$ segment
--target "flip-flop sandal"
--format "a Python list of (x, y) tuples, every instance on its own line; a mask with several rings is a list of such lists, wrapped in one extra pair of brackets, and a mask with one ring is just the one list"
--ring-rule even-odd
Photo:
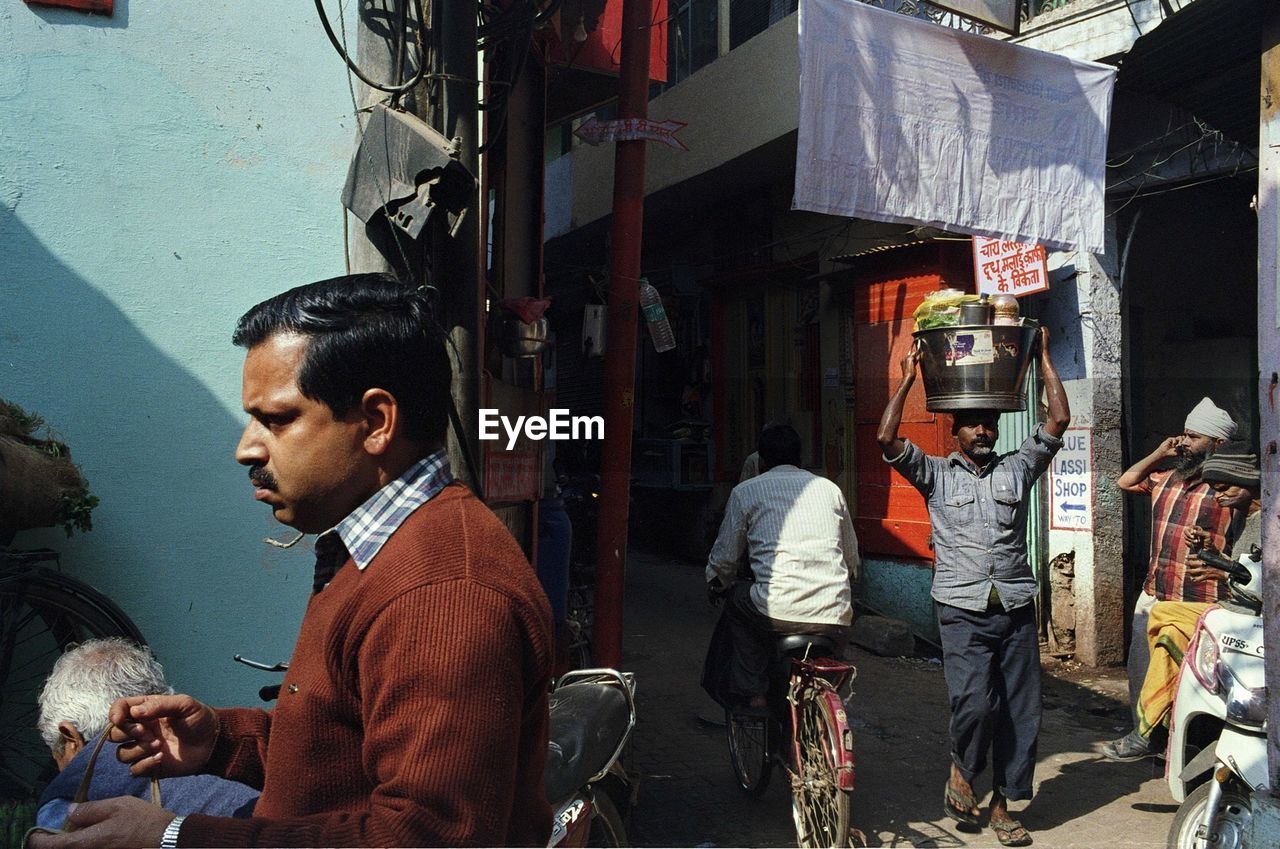
[(954, 789), (949, 782), (944, 786), (944, 813), (957, 822), (972, 826), (980, 826), (979, 814), (973, 813), (973, 809), (977, 807), (977, 800), (970, 794), (964, 794)]
[(990, 826), (995, 833), (1001, 845), (1008, 847), (1021, 847), (1030, 846), (1033, 841), (1030, 834), (1021, 823), (1015, 820), (990, 822)]

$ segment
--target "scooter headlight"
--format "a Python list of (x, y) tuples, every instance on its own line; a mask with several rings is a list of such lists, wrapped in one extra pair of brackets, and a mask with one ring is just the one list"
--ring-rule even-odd
[(1216, 637), (1202, 624), (1197, 631), (1194, 644), (1191, 648), (1190, 666), (1191, 670), (1201, 685), (1210, 693), (1219, 693), (1219, 684), (1217, 670), (1217, 663), (1219, 655)]
[(1216, 665), (1216, 674), (1222, 688), (1221, 696), (1226, 704), (1226, 716), (1228, 720), (1237, 724), (1261, 729), (1267, 718), (1267, 687), (1248, 688), (1235, 678), (1226, 664), (1219, 662)]

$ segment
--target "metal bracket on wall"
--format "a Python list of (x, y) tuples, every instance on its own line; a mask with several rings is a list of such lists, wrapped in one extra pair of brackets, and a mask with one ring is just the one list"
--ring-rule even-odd
[(475, 178), (458, 160), (458, 146), (411, 113), (378, 104), (372, 108), (357, 150), (352, 160), (342, 195), (342, 204), (367, 225), (377, 226), (384, 221), (415, 240), (419, 238), (431, 217), (443, 211), (460, 219), (475, 188)]

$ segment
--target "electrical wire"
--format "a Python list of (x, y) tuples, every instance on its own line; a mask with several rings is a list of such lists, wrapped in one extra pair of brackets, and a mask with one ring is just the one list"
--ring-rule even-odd
[[(426, 56), (420, 53), (418, 67), (414, 75), (410, 80), (389, 85), (375, 82), (364, 74), (350, 56), (346, 48), (345, 19), (340, 1), (340, 27), (344, 30), (341, 42), (335, 34), (323, 5), (323, 0), (313, 0), (324, 30), (334, 48), (350, 70), (364, 83), (371, 88), (394, 95), (398, 95), (411, 90), (423, 79), (427, 65)], [(424, 15), (422, 0), (415, 0), (420, 30), (425, 32), (427, 27)], [(395, 54), (398, 61), (405, 37), (404, 28), (399, 30)], [(407, 18), (407, 0), (400, 8), (402, 20)], [(398, 62), (395, 70), (397, 81), (402, 79), (402, 67)]]
[[(360, 108), (351, 77), (354, 72), (357, 77), (361, 76), (352, 63), (348, 61), (347, 83), (357, 130), (357, 150), (363, 144), (365, 133), (364, 123), (360, 120)], [(393, 224), (388, 229), (407, 273), (413, 266), (398, 234), (398, 230)], [(345, 27), (346, 14), (343, 0), (339, 0), (339, 24), (341, 32), (340, 54), (346, 58), (347, 33)], [(388, 195), (382, 185), (378, 183), (377, 187), (383, 215), (387, 217)], [(417, 1), (421, 12), (421, 0)], [(344, 228), (347, 221), (344, 214)], [(346, 238), (344, 229), (344, 243)], [(387, 223), (391, 224), (389, 217)], [(321, 0), (316, 0), (318, 5)]]
[(479, 108), (483, 111), (491, 111), (501, 109), (494, 124), (492, 131), (486, 133), (488, 140), (477, 149), (477, 156), (489, 152), (499, 141), (505, 128), (508, 112), (508, 98), (518, 84), (528, 60), (534, 37), (534, 28), (538, 19), (537, 13), (528, 17), (528, 32), (513, 34), (505, 47), (510, 53), (511, 43), (519, 34), (520, 42), (518, 56), (510, 70), (510, 77), (504, 84), (500, 97), (492, 93)]
[[(396, 69), (397, 79), (401, 77), (407, 44), (405, 36), (408, 13), (409, 0), (403, 0), (398, 4), (398, 11), (396, 29), (397, 37), (394, 42), (392, 67)], [(391, 108), (398, 108), (402, 91), (396, 91), (391, 94), (390, 103)], [(421, 79), (421, 73), (426, 66), (425, 57), (420, 51), (419, 58), (419, 65), (417, 79)]]

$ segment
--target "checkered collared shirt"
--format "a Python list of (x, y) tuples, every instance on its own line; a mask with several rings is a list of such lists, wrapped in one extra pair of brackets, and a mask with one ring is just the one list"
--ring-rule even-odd
[(383, 487), (334, 527), (318, 536), (315, 547), (317, 562), (312, 591), (318, 592), (326, 586), (349, 556), (362, 572), (375, 557), (385, 543), (414, 510), (431, 499), (453, 480), (445, 449), (441, 449), (417, 462), (398, 478)]
[(1143, 591), (1163, 601), (1214, 602), (1226, 594), (1225, 581), (1210, 579), (1199, 581), (1187, 579), (1187, 560), (1191, 553), (1185, 538), (1185, 530), (1196, 525), (1209, 533), (1207, 545), (1228, 553), (1227, 533), (1231, 518), (1231, 511), (1217, 503), (1214, 490), (1198, 476), (1188, 480), (1179, 479), (1171, 470), (1152, 473), (1140, 486), (1142, 491), (1151, 494), (1152, 504), (1151, 556)]

